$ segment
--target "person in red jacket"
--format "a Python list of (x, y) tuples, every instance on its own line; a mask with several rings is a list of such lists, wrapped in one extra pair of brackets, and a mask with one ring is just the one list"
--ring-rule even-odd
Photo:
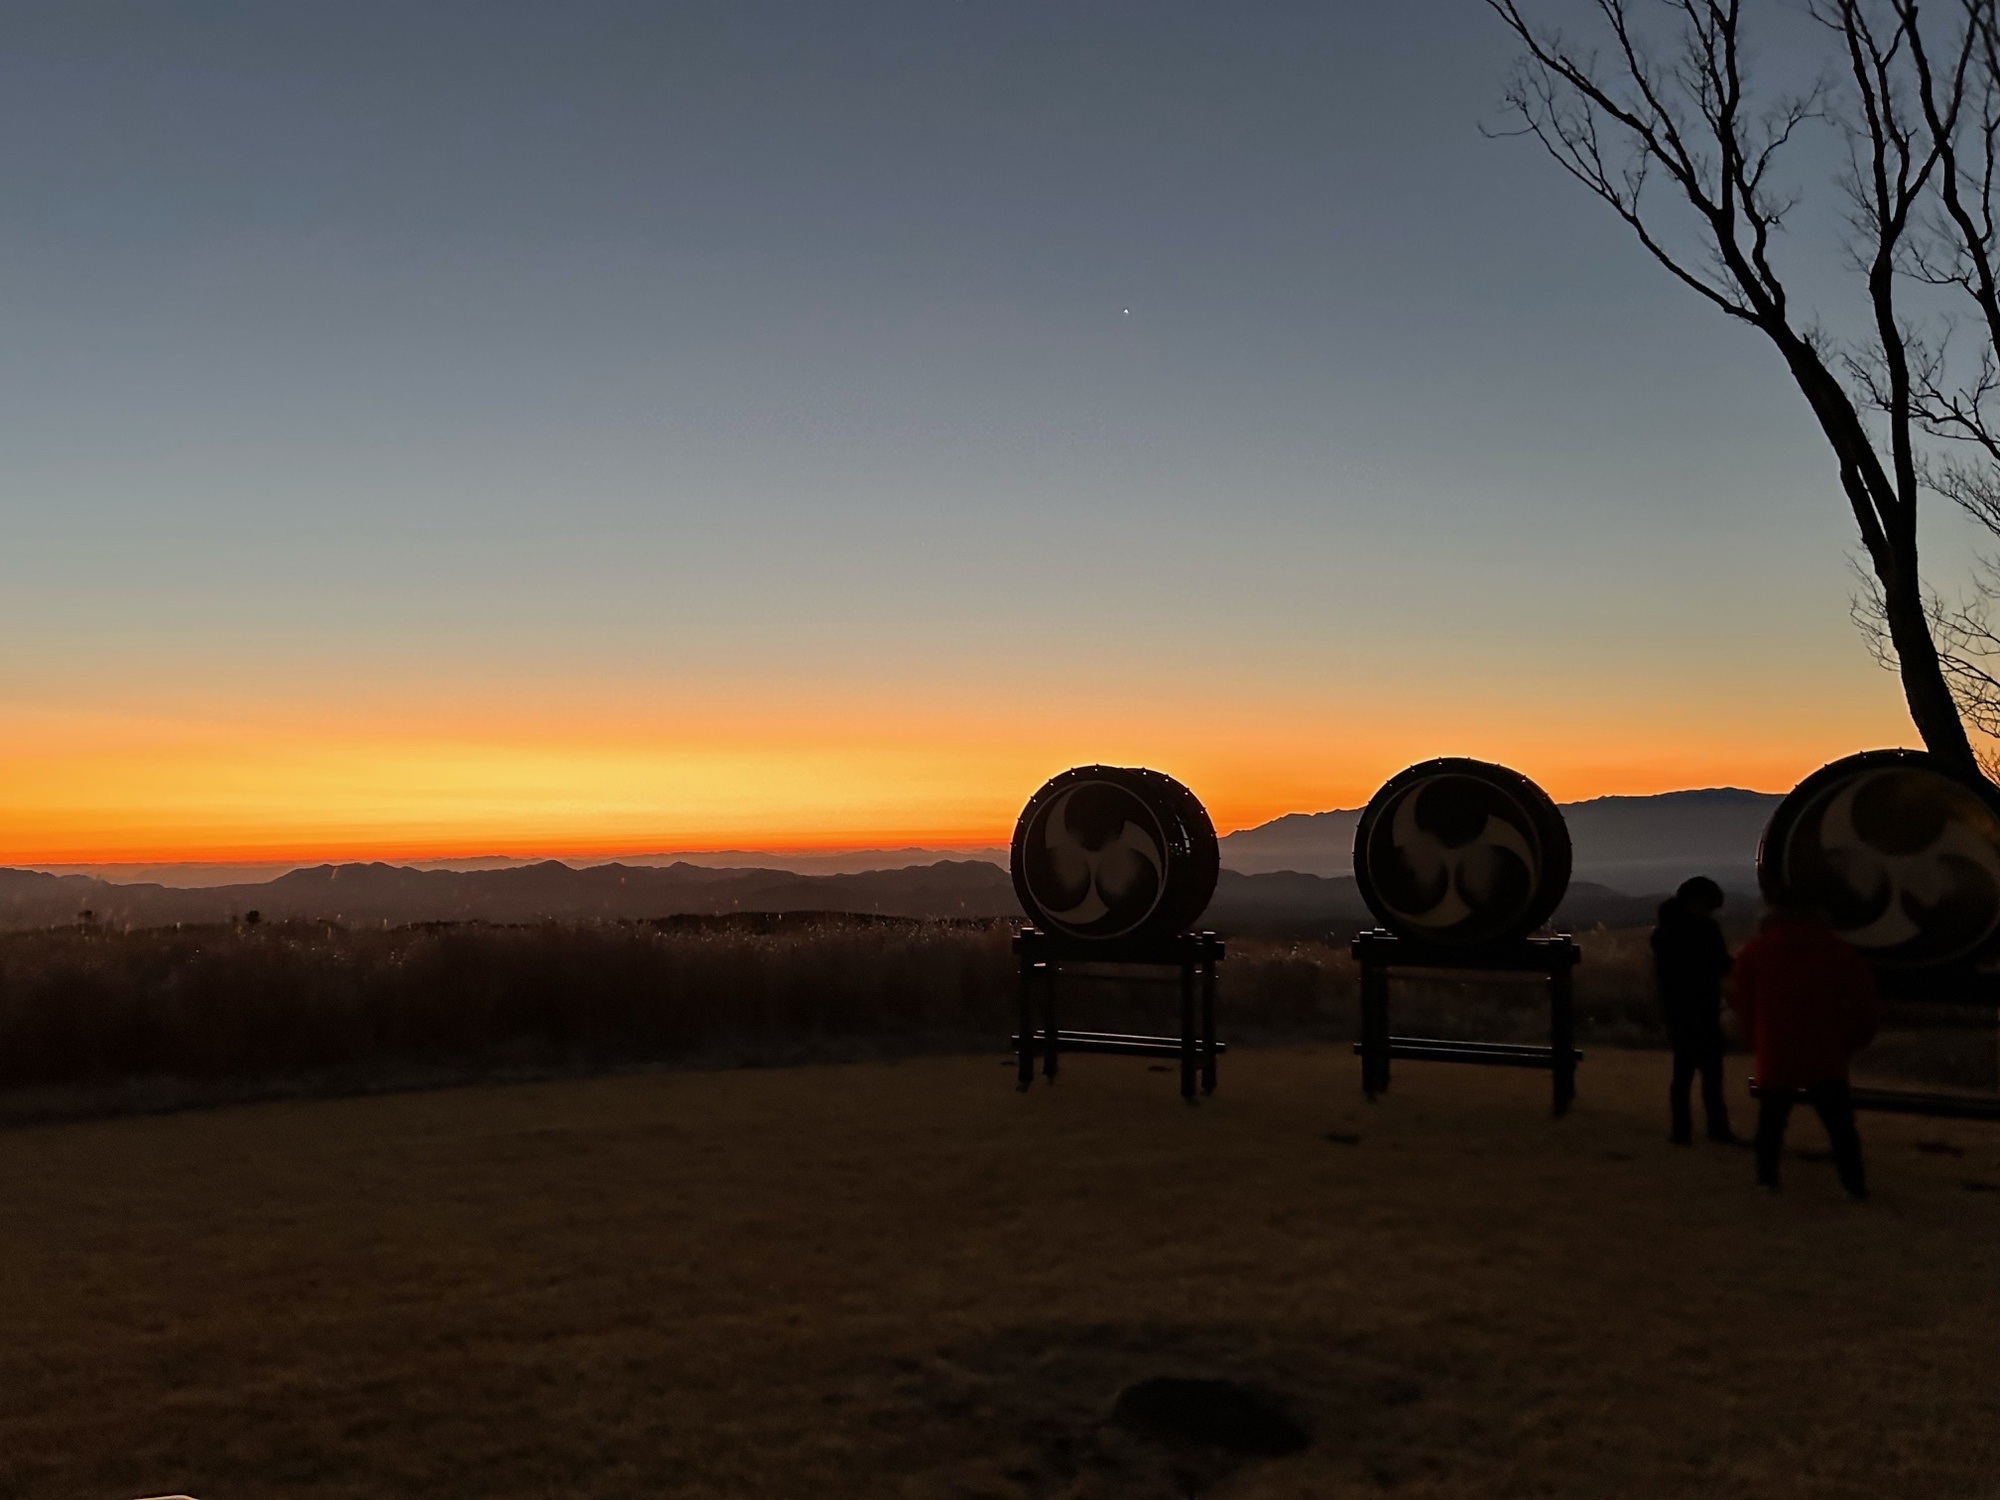
[(1846, 1073), (1852, 1058), (1872, 1037), (1879, 1017), (1880, 993), (1872, 970), (1861, 954), (1831, 931), (1813, 908), (1789, 900), (1776, 903), (1757, 933), (1738, 954), (1734, 963), (1731, 1004), (1754, 1051), (1760, 1110), (1755, 1149), (1758, 1183), (1776, 1190), (1784, 1135), (1795, 1098), (1801, 1094), (1815, 1109), (1826, 1128), (1841, 1184), (1854, 1199), (1866, 1198), (1861, 1149)]

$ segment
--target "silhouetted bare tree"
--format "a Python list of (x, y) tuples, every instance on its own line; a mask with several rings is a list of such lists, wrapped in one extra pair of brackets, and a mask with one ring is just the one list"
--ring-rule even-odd
[[(1967, 725), (1986, 742), (1974, 750), (1987, 777), (2000, 783), (2000, 619), (2000, 556), (1979, 557), (1970, 590), (1957, 600), (1947, 600), (1934, 591), (1926, 594), (1926, 609), (1943, 670)], [(1862, 574), (1853, 610), (1854, 620), (1866, 633), (1879, 663), (1893, 671), (1898, 665), (1888, 633), (1882, 591), (1872, 572)], [(2000, 517), (1992, 526), (1996, 543), (2000, 543)]]
[[(1993, 0), (1808, 0), (1805, 10), (1831, 44), (1819, 81), (1798, 91), (1753, 91), (1746, 71), (1741, 0), (1590, 0), (1594, 38), (1580, 41), (1530, 21), (1519, 0), (1485, 0), (1525, 48), (1504, 97), (1520, 133), (1537, 139), (1559, 165), (1607, 204), (1670, 273), (1716, 309), (1760, 331), (1776, 349), (1828, 442), (1867, 557), (1868, 590), (1856, 614), (1879, 627), (1878, 650), (1898, 669), (1913, 722), (1930, 751), (1969, 774), (1979, 769), (1966, 722), (1990, 733), (2000, 728), (2000, 639), (1986, 610), (2000, 591), (1949, 606), (1927, 588), (1918, 564), (1919, 495), (1939, 494), (2000, 535), (2000, 252), (1993, 199), (2000, 170), (2000, 49)], [(1847, 200), (1846, 249), (1865, 289), (1859, 340), (1841, 341), (1794, 307), (1771, 252), (1798, 198), (1775, 184), (1774, 163), (1809, 121), (1830, 123), (1847, 143), (1847, 165), (1834, 184)]]

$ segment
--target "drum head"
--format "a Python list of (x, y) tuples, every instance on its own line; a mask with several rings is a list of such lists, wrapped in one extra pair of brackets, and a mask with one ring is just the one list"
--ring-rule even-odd
[(1212, 895), (1219, 866), (1219, 847), (1206, 813), (1186, 787), (1160, 773), (1134, 768), (1087, 766), (1061, 774), (1038, 791), (1023, 810), (1014, 835), (1011, 864), (1015, 889), (1025, 911), (1044, 932), (1090, 941), (1171, 937), (1198, 917)]
[(1953, 775), (1926, 753), (1899, 750), (1867, 752), (1830, 763), (1802, 781), (1779, 805), (1767, 826), (1758, 853), (1758, 880), (1768, 899), (1802, 899), (1822, 912), (1836, 932), (1886, 968), (1923, 969), (1972, 962), (2000, 948), (2000, 792)]
[(1357, 826), (1353, 861), (1363, 901), (1385, 927), (1403, 937), (1444, 946), (1468, 948), (1519, 940), (1543, 926), (1560, 902), (1570, 879), (1571, 851), (1566, 826), (1552, 800), (1533, 782), (1506, 767), (1469, 759), (1447, 758), (1412, 766), (1391, 779), (1372, 798)]

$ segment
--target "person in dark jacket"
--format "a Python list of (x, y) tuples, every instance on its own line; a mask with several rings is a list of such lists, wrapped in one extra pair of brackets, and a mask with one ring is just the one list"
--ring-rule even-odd
[(1839, 1179), (1852, 1198), (1867, 1197), (1861, 1150), (1847, 1076), (1852, 1057), (1872, 1038), (1880, 1017), (1880, 991), (1871, 967), (1856, 949), (1840, 939), (1811, 907), (1787, 901), (1776, 905), (1736, 961), (1731, 1002), (1755, 1051), (1756, 1087), (1761, 1106), (1755, 1147), (1759, 1185), (1776, 1190), (1785, 1131), (1793, 1104), (1800, 1096), (1813, 1105), (1827, 1131)]
[(1658, 923), (1651, 937), (1661, 1013), (1673, 1052), (1673, 1072), (1670, 1087), (1671, 1141), (1688, 1145), (1692, 1139), (1690, 1092), (1695, 1074), (1701, 1075), (1706, 1132), (1711, 1140), (1730, 1144), (1736, 1139), (1730, 1127), (1723, 1086), (1722, 981), (1731, 968), (1731, 958), (1715, 915), (1723, 905), (1723, 894), (1716, 882), (1704, 876), (1685, 881), (1658, 909)]

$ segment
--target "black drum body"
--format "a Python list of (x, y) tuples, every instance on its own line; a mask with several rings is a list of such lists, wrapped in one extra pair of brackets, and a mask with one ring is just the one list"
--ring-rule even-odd
[(1758, 851), (1758, 883), (1768, 899), (1802, 901), (1823, 913), (1836, 932), (1885, 970), (1926, 970), (1969, 965), (2000, 950), (2000, 791), (1952, 774), (1930, 755), (1905, 749), (1861, 753), (1830, 763), (1807, 777), (1783, 799), (1767, 824)]
[(1400, 937), (1444, 948), (1477, 949), (1520, 941), (1547, 923), (1567, 890), (1571, 868), (1571, 846), (1565, 823), (1553, 801), (1531, 780), (1505, 767), (1466, 758), (1441, 758), (1409, 767), (1386, 783), (1367, 804), (1355, 832), (1354, 869), (1361, 896), (1383, 926)]
[(1010, 851), (1013, 884), (1023, 909), (1042, 932), (1081, 943), (1136, 945), (1167, 941), (1189, 930), (1211, 900), (1219, 872), (1219, 846), (1211, 821), (1194, 794), (1169, 776), (1148, 769), (1089, 766), (1069, 770), (1047, 782), (1027, 803), (1018, 820)]

